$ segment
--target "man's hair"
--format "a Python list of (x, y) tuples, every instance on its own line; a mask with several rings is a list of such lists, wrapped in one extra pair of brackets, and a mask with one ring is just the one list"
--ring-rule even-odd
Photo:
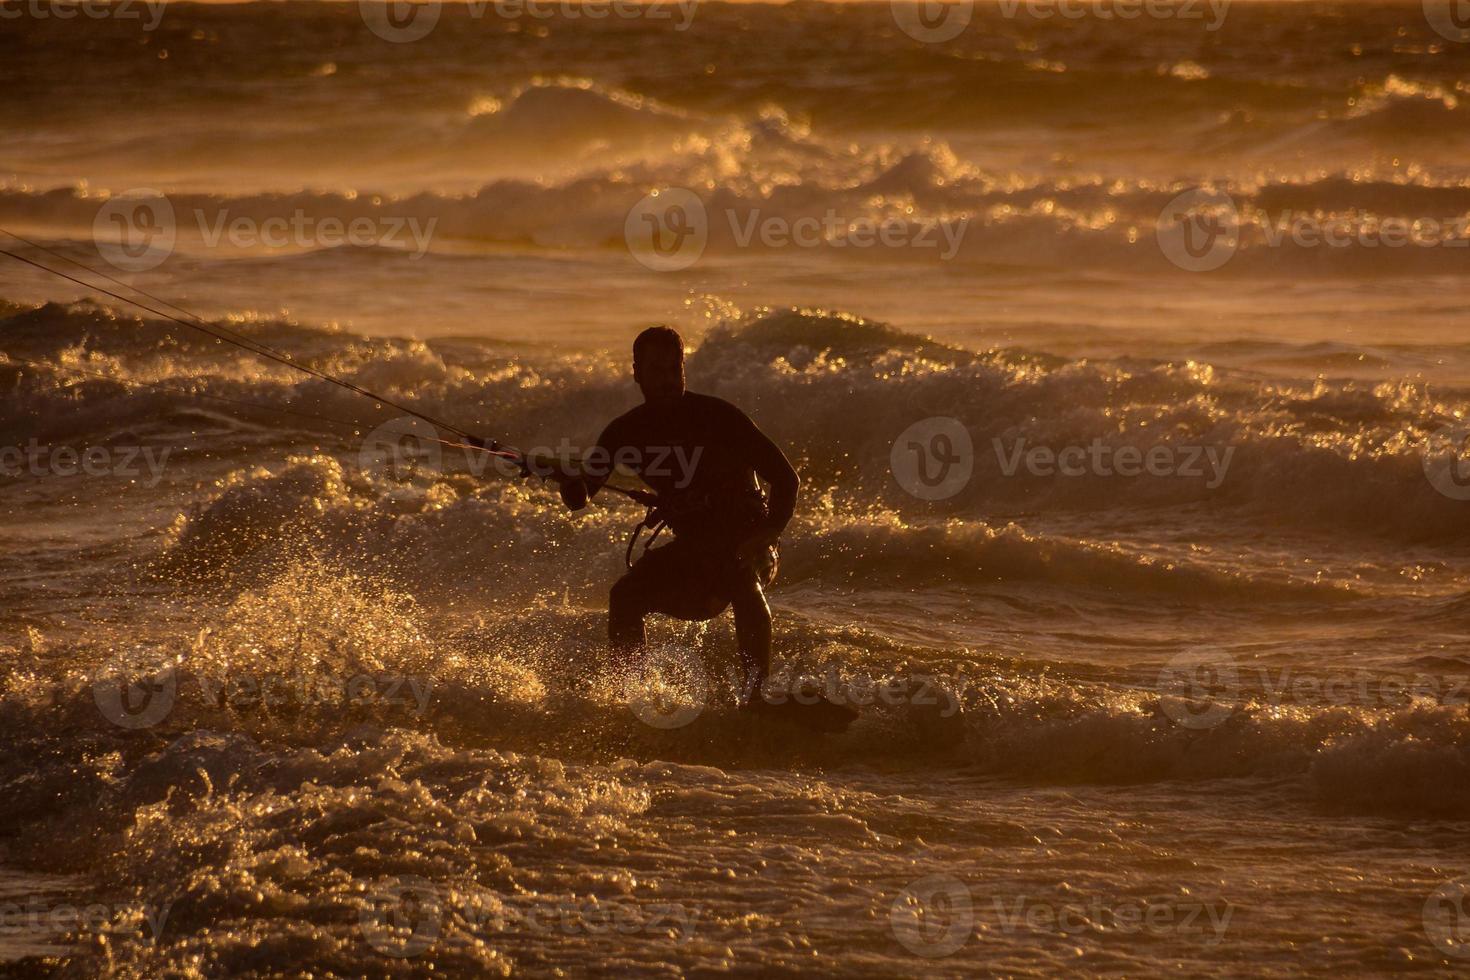
[(636, 337), (633, 343), (633, 354), (635, 365), (646, 355), (647, 351), (657, 348), (666, 348), (677, 352), (682, 361), (684, 354), (684, 347), (681, 335), (671, 327), (659, 325), (647, 328)]

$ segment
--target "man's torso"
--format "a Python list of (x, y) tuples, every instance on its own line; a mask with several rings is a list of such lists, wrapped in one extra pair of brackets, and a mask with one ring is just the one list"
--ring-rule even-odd
[(659, 496), (662, 512), (675, 532), (681, 535), (720, 536), (741, 531), (759, 519), (764, 510), (752, 462), (751, 441), (756, 431), (753, 424), (738, 408), (721, 399), (687, 391), (675, 405), (656, 409), (644, 403), (613, 420), (598, 443), (613, 463), (636, 472)]

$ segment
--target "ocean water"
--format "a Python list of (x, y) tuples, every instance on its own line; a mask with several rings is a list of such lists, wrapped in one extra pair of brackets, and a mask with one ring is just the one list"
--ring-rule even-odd
[[(948, 8), (960, 22), (890, 4), (701, 5), (626, 16), (445, 5), (421, 40), (398, 40), (383, 8), (350, 4), (139, 5), (105, 17), (10, 5), (0, 31), (0, 228), (0, 248), (154, 308), (151, 312), (0, 255), (0, 732), (0, 954), (18, 972), (85, 976), (577, 974), (911, 976), (1462, 971), (1470, 961), (1470, 649), (1470, 493), (1461, 469), (1470, 386), (1466, 309), (1470, 51), (1435, 2), (1202, 4), (1127, 20), (1106, 4), (1045, 18), (1036, 3)], [(733, 400), (786, 449), (805, 481), (771, 598), (780, 691), (821, 690), (865, 705), (847, 733), (822, 735), (734, 710), (732, 626), (655, 620), (647, 675), (629, 688), (597, 674), (606, 596), (640, 509), (612, 498), (571, 516), (549, 488), (421, 435), (400, 412), (170, 321), (164, 303), (457, 426), (528, 449), (575, 451), (636, 400), (627, 345), (652, 321), (685, 332), (690, 388)]]

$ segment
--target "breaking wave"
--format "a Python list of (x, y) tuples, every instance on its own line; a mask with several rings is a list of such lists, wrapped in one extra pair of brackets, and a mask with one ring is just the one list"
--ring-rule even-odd
[[(1245, 777), (1291, 780), (1303, 793), (1347, 810), (1464, 818), (1470, 814), (1470, 718), (1462, 704), (1438, 704), (1399, 693), (1371, 706), (1282, 705), (1245, 690), (1220, 700), (1186, 700), (1161, 671), (1137, 687), (960, 651), (911, 647), (852, 629), (796, 624), (784, 628), (774, 690), (802, 691), (799, 679), (866, 706), (846, 734), (794, 740), (783, 722), (752, 722), (734, 709), (726, 626), (707, 631), (659, 627), (654, 670), (642, 683), (666, 684), (677, 711), (599, 673), (600, 616), (553, 602), (485, 614), (475, 623), (446, 629), (414, 599), (343, 567), (317, 561), (292, 566), (231, 598), (192, 639), (35, 641), (31, 650), (5, 650), (11, 669), (0, 697), (0, 725), (18, 749), (0, 769), (7, 821), (75, 819), (104, 836), (147, 834), (153, 812), (182, 816), (209, 811), (222, 798), (246, 794), (260, 804), (279, 791), (352, 773), (411, 787), (408, 759), (464, 772), (498, 758), (529, 769), (511, 781), (533, 797), (557, 793), (558, 773), (608, 766), (635, 773), (640, 765), (681, 765), (732, 769), (863, 765), (898, 771), (955, 768), (1036, 783), (1120, 784)], [(148, 736), (141, 741), (124, 730), (125, 703)], [(119, 699), (130, 685), (148, 691), (141, 704)]]
[[(1470, 535), (1463, 511), (1425, 477), (1429, 436), (1465, 414), (1468, 393), (1410, 382), (1282, 381), (1195, 361), (1071, 360), (1017, 349), (967, 352), (846, 314), (789, 310), (755, 314), (712, 329), (688, 361), (692, 387), (744, 405), (798, 460), (813, 498), (824, 493), (845, 513), (863, 513), (875, 499), (909, 523), (960, 518), (957, 530), (1009, 514), (1184, 513), (1207, 506), (1214, 519), (1324, 529), (1340, 534), (1409, 542)], [(60, 442), (86, 432), (114, 442), (145, 437), (176, 442), (184, 431), (210, 434), (193, 452), (216, 453), (240, 445), (300, 446), (306, 432), (345, 469), (322, 477), (322, 458), (304, 470), (334, 486), (359, 482), (363, 438), (388, 419), (352, 394), (279, 367), (242, 361), (230, 348), (98, 307), (52, 305), (15, 312), (2, 321), (12, 362), (0, 364), (7, 434), (13, 443), (28, 434)], [(600, 424), (629, 405), (624, 364), (602, 355), (551, 356), (465, 340), (406, 341), (319, 330), (288, 322), (259, 320), (232, 326), (390, 397), (411, 400), (430, 413), (525, 446), (590, 446)], [(932, 418), (953, 418), (971, 437), (973, 475), (950, 499), (925, 502), (910, 495), (894, 476), (894, 443), (905, 430)], [(446, 477), (439, 520), (452, 520), (457, 507), (488, 508), (475, 477), (490, 476), (483, 462), (446, 449), (437, 460)], [(1157, 448), (1175, 468), (1163, 476), (1117, 476), (1108, 464), (1123, 449), (1145, 454)], [(1098, 467), (1064, 480), (1035, 460), (1066, 446), (1100, 460)], [(281, 506), (320, 511), (319, 488)], [(960, 539), (941, 534), (948, 547), (964, 549)], [(1092, 563), (1077, 553), (1061, 564)]]

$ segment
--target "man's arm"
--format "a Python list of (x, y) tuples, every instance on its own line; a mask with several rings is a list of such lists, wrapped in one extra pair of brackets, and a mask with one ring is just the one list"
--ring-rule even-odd
[(774, 538), (783, 532), (793, 516), (800, 480), (796, 471), (780, 448), (752, 422), (750, 445), (752, 466), (759, 478), (769, 486), (768, 515), (764, 529)]
[(575, 464), (570, 472), (556, 474), (555, 478), (560, 488), (562, 500), (570, 510), (576, 511), (585, 507), (589, 498), (595, 495), (610, 478), (614, 469), (612, 461), (620, 444), (616, 419), (602, 431), (592, 449)]
[(738, 450), (744, 461), (769, 488), (767, 504), (768, 516), (749, 541), (750, 547), (772, 544), (784, 530), (793, 516), (800, 481), (796, 471), (782, 450), (742, 410), (727, 402), (721, 402), (725, 413), (722, 420), (723, 438)]

